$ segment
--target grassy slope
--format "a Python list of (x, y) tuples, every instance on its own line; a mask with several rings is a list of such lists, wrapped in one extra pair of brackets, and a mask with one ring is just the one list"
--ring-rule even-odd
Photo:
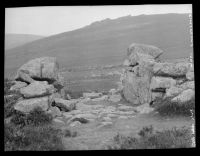
[(11, 49), (16, 47), (21, 46), (27, 43), (43, 38), (43, 36), (36, 35), (20, 34), (5, 34), (5, 48), (6, 50)]
[(189, 23), (188, 14), (166, 14), (164, 15), (143, 15), (134, 17), (128, 16), (121, 18), (96, 22), (88, 26), (72, 31), (63, 33), (45, 38), (10, 50), (6, 51), (5, 64), (6, 70), (13, 70), (32, 58), (44, 56), (53, 56), (57, 57), (61, 65), (65, 67), (74, 66), (81, 66), (113, 64), (122, 62), (126, 55), (127, 46), (134, 42), (156, 45), (165, 51), (163, 58), (178, 58), (188, 56), (192, 50), (189, 46), (190, 44)]

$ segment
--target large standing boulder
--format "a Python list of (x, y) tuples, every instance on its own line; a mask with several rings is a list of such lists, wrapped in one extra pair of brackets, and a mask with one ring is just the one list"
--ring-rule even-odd
[(163, 98), (169, 97), (174, 100), (179, 100), (181, 103), (190, 99), (194, 96), (194, 69), (192, 64), (186, 60), (180, 60), (174, 63), (165, 62), (161, 62), (158, 57), (164, 52), (156, 47), (149, 45), (139, 44), (135, 44), (135, 43), (129, 46), (127, 55), (128, 57), (123, 64), (124, 68), (122, 76), (121, 75), (122, 88), (125, 99), (132, 103), (136, 105), (141, 104), (148, 104), (152, 105), (154, 101), (155, 102), (157, 98)]
[(14, 107), (14, 109), (25, 113), (28, 113), (33, 110), (37, 107), (40, 107), (43, 111), (47, 111), (47, 108), (48, 110), (50, 103), (49, 105), (49, 100), (47, 96), (45, 97), (38, 98), (26, 99), (22, 100), (17, 102)]
[(124, 72), (123, 77), (122, 83), (124, 87), (123, 88), (123, 92), (124, 96), (127, 100), (133, 104), (138, 105), (138, 104), (149, 103), (151, 100), (150, 84), (152, 75), (152, 69), (154, 64), (155, 64), (159, 57), (163, 52), (162, 50), (154, 46), (134, 43), (135, 44), (133, 44), (129, 46), (127, 54), (128, 58), (126, 62), (124, 64), (129, 67), (127, 67)]
[[(138, 56), (143, 56), (149, 59), (155, 59), (159, 58), (159, 57), (163, 52), (162, 50), (156, 47), (151, 45), (147, 45), (143, 44), (134, 43), (130, 45), (128, 49), (127, 55), (129, 59), (129, 60), (132, 64), (133, 65), (134, 65), (136, 61), (137, 63), (140, 59), (144, 60), (144, 58)], [(139, 60), (137, 60), (138, 58)]]
[(42, 58), (37, 58), (29, 61), (25, 64), (20, 67), (17, 72), (16, 78), (14, 79), (26, 82), (31, 83), (33, 79), (36, 80), (47, 81), (51, 82), (58, 81), (58, 82), (60, 81), (59, 74), (58, 75), (59, 68), (58, 64), (56, 60), (56, 58), (52, 57), (40, 57)]
[(55, 92), (55, 87), (54, 89), (53, 85), (49, 85), (46, 81), (34, 81), (34, 82), (30, 84), (26, 87), (20, 89), (20, 93), (26, 98), (31, 98), (44, 96), (49, 95)]
[(150, 91), (150, 78), (148, 74), (142, 77), (139, 77), (135, 74), (131, 72), (128, 72), (124, 75), (126, 76), (124, 80), (124, 85), (123, 92), (124, 96), (127, 100), (133, 104), (142, 104), (148, 102), (150, 102), (151, 98)]

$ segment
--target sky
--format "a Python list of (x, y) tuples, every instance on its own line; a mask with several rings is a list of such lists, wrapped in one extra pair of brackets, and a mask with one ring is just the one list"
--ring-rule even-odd
[(128, 15), (135, 16), (143, 14), (154, 14), (177, 13), (192, 13), (192, 5), (188, 4), (183, 5), (178, 4), (176, 5), (128, 5), (106, 6), (58, 6), (52, 7), (54, 6), (48, 7), (49, 6), (43, 7), (29, 7), (9, 8), (5, 8), (5, 33), (26, 34), (31, 34), (44, 36), (48, 36), (77, 29), (83, 27), (92, 23), (98, 21), (108, 18), (113, 19)]

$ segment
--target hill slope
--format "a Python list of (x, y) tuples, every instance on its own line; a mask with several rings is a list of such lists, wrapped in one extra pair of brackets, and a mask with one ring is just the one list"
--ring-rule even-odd
[(25, 44), (39, 39), (43, 38), (43, 36), (36, 35), (20, 34), (5, 34), (5, 50), (11, 49)]
[(127, 16), (112, 20), (108, 19), (93, 23), (85, 27), (76, 30), (55, 35), (29, 43), (19, 47), (14, 48), (5, 52), (5, 65), (6, 69), (13, 69), (17, 68), (30, 59), (43, 56), (53, 56), (57, 57), (59, 62), (63, 67), (101, 65), (122, 63), (126, 54), (127, 47), (134, 42), (154, 45), (164, 50), (165, 52), (163, 56), (164, 59), (169, 58), (177, 58), (189, 56), (189, 53), (193, 51), (190, 47), (189, 18), (187, 14), (163, 14), (159, 15), (149, 15), (131, 16)]

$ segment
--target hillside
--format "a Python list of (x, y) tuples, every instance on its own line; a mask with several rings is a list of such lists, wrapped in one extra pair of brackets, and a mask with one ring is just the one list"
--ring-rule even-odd
[(20, 34), (5, 34), (5, 50), (11, 49), (16, 47), (21, 46), (27, 43), (43, 38), (43, 36), (36, 35)]
[(187, 57), (192, 50), (190, 47), (189, 20), (188, 14), (162, 14), (160, 15), (149, 15), (131, 16), (127, 16), (111, 20), (112, 19), (107, 19), (93, 23), (80, 29), (55, 35), (42, 39), (5, 51), (5, 67), (6, 71), (13, 71), (30, 59), (43, 56), (55, 56), (63, 67), (88, 66), (96, 65), (117, 64), (122, 63), (126, 55), (127, 46), (134, 42), (154, 45), (164, 50), (165, 52), (162, 56), (163, 59), (167, 59)]

